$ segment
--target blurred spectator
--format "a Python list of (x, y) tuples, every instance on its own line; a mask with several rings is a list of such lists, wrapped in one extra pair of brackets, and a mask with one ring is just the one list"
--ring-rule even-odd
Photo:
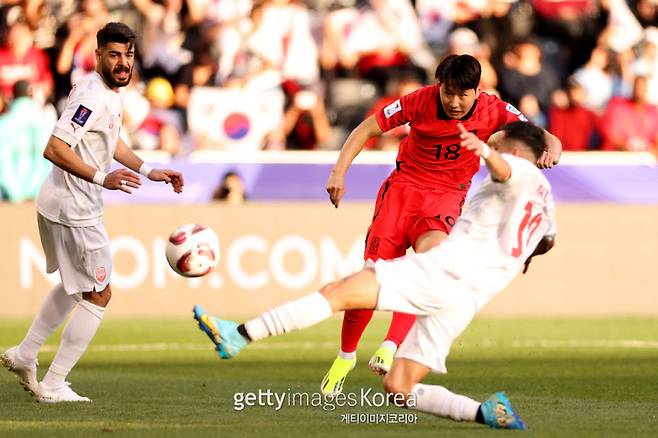
[(446, 45), (448, 34), (454, 25), (460, 26), (468, 23), (478, 18), (485, 9), (487, 5), (487, 1), (477, 0), (416, 0), (415, 5), (418, 15), (423, 37), (436, 56), (444, 53), (449, 49)]
[(289, 102), (288, 106), (285, 110), (283, 118), (283, 129), (286, 140), (285, 144), (287, 149), (300, 150), (309, 150), (316, 149), (328, 140), (331, 130), (325, 110), (324, 99), (317, 93), (308, 89), (300, 89), (296, 87), (289, 92)]
[(35, 199), (42, 184), (47, 176), (50, 169), (50, 164), (42, 155), (55, 121), (47, 116), (41, 108), (31, 97), (31, 86), (27, 81), (19, 80), (13, 86), (14, 99), (8, 112), (0, 117), (0, 190), (5, 198), (14, 203)]
[(12, 86), (19, 80), (26, 80), (33, 88), (33, 97), (40, 103), (44, 103), (50, 96), (53, 90), (53, 80), (46, 54), (40, 49), (35, 47), (32, 33), (26, 22), (22, 19), (18, 19), (15, 23), (11, 24), (8, 30), (5, 43), (0, 48), (0, 87), (5, 97), (12, 97)]
[(601, 30), (605, 27), (605, 18), (600, 12), (597, 0), (532, 0), (532, 4), (536, 18), (536, 24), (535, 31), (537, 35), (558, 43), (561, 51), (561, 58), (566, 65), (567, 71), (571, 71), (586, 62), (588, 54), (596, 43), (596, 39)]
[(57, 74), (70, 76), (70, 83), (74, 84), (83, 76), (95, 70), (96, 60), (96, 32), (107, 23), (110, 19), (105, 3), (101, 0), (82, 0), (79, 5), (79, 11), (68, 20), (68, 33), (64, 42), (61, 47), (56, 63)]
[(209, 43), (198, 45), (193, 52), (192, 62), (182, 67), (179, 72), (174, 90), (176, 107), (182, 109), (184, 114), (188, 107), (190, 97), (191, 89), (197, 86), (212, 86), (217, 85), (217, 77), (219, 66), (217, 61), (217, 57), (213, 52), (213, 46)]
[(522, 98), (527, 95), (535, 96), (542, 111), (546, 110), (550, 104), (550, 96), (560, 85), (558, 76), (552, 68), (542, 62), (542, 53), (540, 47), (534, 40), (528, 39), (514, 44), (511, 49), (504, 56), (504, 68), (500, 76), (500, 90), (505, 100), (509, 101), (518, 106)]
[[(411, 74), (407, 74), (395, 79), (390, 80), (388, 87), (389, 91), (386, 95), (377, 100), (367, 113), (366, 118), (376, 113), (403, 96), (411, 93), (422, 87), (423, 84), (416, 75)], [(408, 125), (403, 125), (388, 131), (377, 137), (370, 139), (364, 146), (365, 149), (373, 149), (384, 150), (397, 149), (401, 140), (408, 134), (409, 129)]]
[(604, 111), (605, 107), (614, 94), (625, 94), (622, 88), (623, 83), (621, 78), (618, 74), (613, 74), (614, 68), (612, 58), (613, 54), (604, 46), (597, 46), (591, 53), (589, 61), (575, 72), (575, 79), (585, 88), (585, 99), (582, 105), (600, 115)]
[(486, 8), (479, 19), (467, 25), (475, 30), (480, 39), (482, 46), (490, 53), (489, 57), (493, 65), (498, 69), (502, 64), (503, 55), (506, 49), (512, 46), (513, 42), (528, 38), (533, 31), (534, 15), (530, 4), (524, 1), (510, 0), (488, 0)]
[(179, 112), (172, 109), (175, 100), (173, 87), (165, 78), (155, 78), (150, 80), (146, 88), (145, 95), (149, 102), (150, 106), (150, 110), (138, 129), (136, 135), (138, 148), (152, 150), (157, 149), (165, 151), (175, 156), (178, 152), (182, 135), (184, 130), (183, 120)]
[(658, 1), (654, 0), (637, 0), (633, 9), (633, 13), (643, 27), (658, 26)]
[(245, 187), (241, 177), (236, 171), (227, 171), (222, 178), (221, 184), (217, 187), (213, 193), (213, 200), (224, 202), (231, 205), (238, 205), (244, 203), (247, 199), (245, 192)]
[(647, 99), (650, 104), (658, 105), (658, 28), (648, 28), (645, 33), (645, 39), (639, 49), (639, 55), (635, 62), (633, 69), (636, 74), (646, 76), (648, 81), (648, 90)]
[(583, 106), (586, 95), (585, 89), (573, 77), (567, 83), (566, 91), (558, 90), (553, 100), (554, 103), (549, 112), (549, 119), (548, 130), (559, 138), (563, 145), (563, 149), (567, 151), (584, 151), (590, 149), (597, 139), (597, 134), (596, 130), (598, 121), (597, 117), (594, 113)]
[(389, 79), (398, 75), (403, 71), (417, 71), (425, 76), (425, 71), (433, 65), (434, 59), (425, 46), (418, 20), (409, 0), (371, 0), (369, 7), (355, 8), (344, 8), (330, 12), (325, 20), (325, 45), (323, 49), (323, 67), (328, 70), (337, 69), (355, 70), (360, 77), (374, 81), (381, 94), (385, 89), (386, 83)]
[(647, 91), (647, 77), (639, 76), (635, 79), (632, 99), (617, 97), (611, 100), (602, 118), (601, 131), (603, 138), (602, 150), (643, 151), (658, 152), (658, 108), (654, 105), (649, 104), (646, 99)]
[(518, 108), (530, 121), (539, 126), (543, 128), (547, 128), (547, 117), (545, 112), (541, 108), (538, 100), (536, 96), (532, 94), (526, 94), (519, 100), (518, 104)]
[(186, 2), (185, 0), (164, 0), (163, 5), (150, 0), (131, 0), (136, 8), (143, 14), (145, 21), (141, 50), (143, 67), (149, 76), (164, 76), (170, 81), (174, 80), (182, 66), (192, 61), (192, 52), (183, 48), (183, 43), (186, 38), (182, 21), (184, 19), (183, 8)]
[(481, 90), (493, 94), (497, 94), (496, 90), (498, 83), (498, 79), (496, 71), (490, 61), (490, 53), (487, 47), (481, 44), (476, 33), (468, 28), (457, 28), (451, 32), (448, 39), (449, 43), (449, 49), (448, 54), (467, 54), (476, 58), (480, 63), (482, 70), (480, 85)]

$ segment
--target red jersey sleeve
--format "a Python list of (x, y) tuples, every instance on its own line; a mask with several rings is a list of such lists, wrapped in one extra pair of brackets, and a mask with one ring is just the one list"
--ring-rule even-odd
[(520, 112), (515, 106), (499, 99), (498, 100), (496, 107), (498, 113), (499, 121), (499, 126), (501, 127), (509, 123), (520, 121), (526, 122), (528, 121), (527, 117)]
[(396, 127), (403, 125), (412, 121), (417, 104), (419, 94), (418, 90), (396, 100), (388, 105), (377, 111), (375, 115), (378, 125), (383, 132), (386, 132)]

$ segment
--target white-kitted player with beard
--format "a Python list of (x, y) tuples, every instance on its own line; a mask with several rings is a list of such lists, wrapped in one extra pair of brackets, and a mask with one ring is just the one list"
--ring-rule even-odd
[[(182, 192), (183, 178), (179, 172), (166, 169), (153, 169), (136, 156), (119, 137), (123, 110), (123, 89), (131, 80), (135, 50), (135, 33), (123, 23), (111, 22), (97, 32), (96, 71), (78, 80), (71, 92), (65, 109), (55, 127), (44, 152), (44, 157), (55, 165), (41, 190), (37, 202), (37, 217), (41, 241), (46, 256), (48, 273), (59, 270), (61, 281), (46, 297), (24, 340), (18, 345), (5, 351), (0, 358), (3, 365), (18, 376), (20, 384), (33, 395), (37, 401), (50, 403), (91, 401), (74, 392), (65, 380), (86, 349), (96, 332), (111, 296), (110, 282), (112, 263), (108, 237), (103, 220), (102, 188), (130, 193), (141, 185), (138, 172), (151, 180), (171, 183), (176, 194)], [(44, 342), (71, 312), (71, 317), (62, 334), (58, 351), (42, 381), (38, 382), (36, 373), (37, 355)], [(127, 168), (108, 172), (113, 158)]]

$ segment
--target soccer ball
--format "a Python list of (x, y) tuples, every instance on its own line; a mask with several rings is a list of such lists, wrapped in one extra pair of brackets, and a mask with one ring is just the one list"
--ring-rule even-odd
[(184, 277), (199, 277), (207, 274), (218, 264), (220, 256), (220, 251), (219, 240), (215, 232), (211, 229), (202, 225), (196, 224), (186, 224), (178, 227), (171, 234), (167, 243), (166, 250), (167, 261), (173, 270)]

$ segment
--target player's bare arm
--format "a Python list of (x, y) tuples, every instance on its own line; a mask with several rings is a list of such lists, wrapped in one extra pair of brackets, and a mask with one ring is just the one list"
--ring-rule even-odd
[(341, 199), (345, 193), (344, 182), (344, 178), (347, 171), (355, 157), (360, 153), (368, 139), (375, 136), (381, 135), (382, 131), (378, 124), (374, 115), (369, 117), (359, 124), (349, 135), (342, 148), (335, 166), (332, 170), (327, 183), (326, 189), (330, 196), (330, 200), (337, 209)]
[(119, 169), (109, 173), (104, 177), (103, 181), (96, 182), (94, 178), (98, 170), (84, 162), (71, 148), (66, 142), (54, 136), (51, 136), (44, 151), (43, 156), (57, 166), (69, 173), (92, 183), (100, 183), (104, 188), (112, 190), (121, 190), (127, 193), (132, 193), (132, 189), (140, 188), (141, 182), (138, 175), (126, 169)]
[(523, 274), (527, 272), (530, 264), (533, 257), (545, 254), (553, 248), (555, 244), (555, 235), (545, 235), (542, 239), (538, 244), (534, 251), (529, 258), (525, 261), (524, 265)]
[(461, 145), (484, 159), (493, 180), (499, 182), (506, 182), (511, 176), (511, 167), (502, 157), (497, 151), (482, 141), (473, 133), (466, 130), (462, 123), (457, 124), (460, 131)]
[(141, 173), (152, 181), (160, 182), (171, 183), (173, 190), (177, 193), (182, 193), (184, 182), (183, 175), (177, 171), (169, 169), (154, 169), (144, 165), (144, 161), (140, 158), (119, 138), (115, 152), (114, 159), (133, 171)]
[(550, 168), (559, 163), (562, 151), (562, 143), (556, 136), (545, 130), (544, 129), (545, 144), (546, 146), (545, 151), (542, 155), (537, 161), (537, 166), (540, 168)]

